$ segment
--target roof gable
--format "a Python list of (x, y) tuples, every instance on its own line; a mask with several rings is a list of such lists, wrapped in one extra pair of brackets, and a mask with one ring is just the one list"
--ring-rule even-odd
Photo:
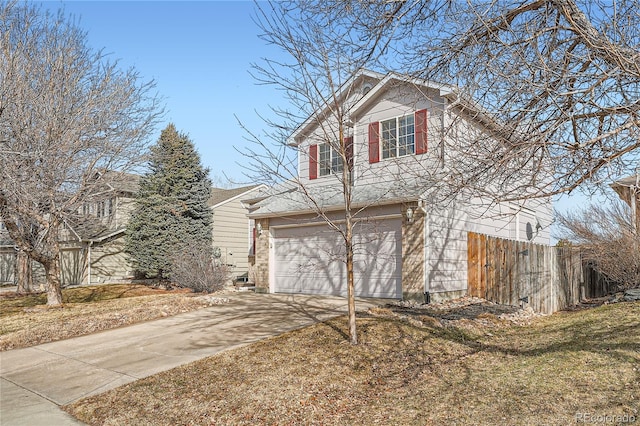
[[(342, 101), (351, 93), (353, 93), (354, 87), (356, 85), (367, 79), (375, 81), (379, 81), (384, 78), (384, 74), (369, 70), (363, 69), (354, 74), (351, 78), (342, 85), (338, 91), (336, 98)], [(331, 109), (331, 105), (327, 105), (321, 110), (317, 111), (306, 119), (291, 135), (289, 138), (289, 144), (295, 146), (299, 144), (299, 140), (301, 136), (310, 133), (317, 124), (319, 120), (326, 118)]]
[(426, 80), (404, 76), (398, 73), (390, 72), (382, 79), (352, 107), (350, 113), (352, 114), (356, 114), (374, 102), (394, 84), (401, 83), (405, 83), (419, 87), (421, 87), (438, 91), (441, 97), (447, 97), (456, 96), (453, 87)]

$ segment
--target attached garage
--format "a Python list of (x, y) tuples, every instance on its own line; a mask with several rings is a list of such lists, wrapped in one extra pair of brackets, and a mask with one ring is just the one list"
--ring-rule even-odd
[[(314, 224), (303, 226), (272, 227), (273, 291), (288, 293), (347, 295), (345, 246), (341, 235), (326, 224)], [(354, 228), (354, 265), (355, 295), (360, 297), (402, 298), (401, 277), (402, 273), (401, 218), (357, 222)]]

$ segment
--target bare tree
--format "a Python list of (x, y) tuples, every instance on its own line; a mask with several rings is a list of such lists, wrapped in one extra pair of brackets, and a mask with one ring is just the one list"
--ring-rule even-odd
[[(486, 147), (479, 143), (459, 149), (459, 155), (468, 157), (468, 167), (452, 177), (472, 177), (463, 183), (480, 191), (489, 187), (496, 198), (504, 199), (551, 195), (581, 189), (592, 192), (598, 185), (632, 173), (640, 159), (640, 3), (636, 0), (601, 1), (561, 0), (512, 0), (464, 2), (407, 0), (392, 2), (350, 2), (357, 11), (358, 22), (364, 27), (387, 33), (393, 40), (393, 66), (411, 74), (453, 85), (460, 94), (460, 109), (476, 116), (488, 112), (497, 129), (495, 135), (501, 143)], [(524, 175), (532, 176), (527, 185), (513, 183)]]
[(617, 200), (608, 205), (593, 204), (579, 211), (570, 213), (558, 213), (557, 217), (561, 226), (561, 237), (585, 248), (582, 252), (585, 259), (593, 264), (594, 268), (613, 281), (625, 288), (634, 288), (640, 286), (640, 237), (633, 222), (630, 207), (622, 200)]
[[(349, 4), (344, 2), (312, 2), (280, 1), (257, 5), (258, 16), (256, 20), (263, 33), (261, 37), (269, 44), (277, 47), (289, 58), (281, 62), (273, 58), (266, 59), (260, 64), (254, 65), (254, 76), (259, 83), (276, 86), (284, 92), (289, 104), (286, 109), (274, 109), (275, 118), (266, 121), (271, 131), (264, 135), (250, 134), (249, 139), (256, 144), (244, 152), (252, 161), (247, 172), (252, 179), (294, 190), (306, 200), (306, 205), (340, 235), (345, 248), (343, 260), (346, 266), (347, 293), (350, 342), (357, 345), (354, 279), (354, 216), (357, 211), (352, 205), (352, 143), (350, 137), (349, 99), (353, 93), (341, 91), (350, 79), (384, 48), (382, 34), (374, 31), (364, 35), (350, 19), (352, 10)], [(295, 131), (305, 122), (317, 126), (314, 143), (330, 146), (336, 164), (325, 164), (335, 175), (341, 206), (339, 214), (332, 216), (324, 204), (327, 193), (308, 184), (298, 176), (297, 155), (300, 151), (300, 140), (296, 140)], [(316, 152), (313, 157), (320, 162)]]
[(147, 139), (161, 113), (152, 83), (141, 83), (136, 70), (121, 71), (116, 62), (108, 62), (102, 53), (88, 48), (86, 33), (60, 11), (55, 16), (29, 4), (2, 1), (0, 5), (0, 215), (17, 247), (44, 266), (47, 282), (48, 305), (62, 304), (60, 280), (60, 236), (85, 202), (104, 190), (106, 176), (117, 176), (121, 174), (98, 173), (104, 170), (126, 170), (137, 165), (146, 149)]

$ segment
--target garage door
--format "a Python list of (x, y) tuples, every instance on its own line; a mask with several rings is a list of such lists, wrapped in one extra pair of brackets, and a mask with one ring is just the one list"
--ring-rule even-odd
[[(340, 234), (324, 224), (320, 225), (274, 229), (274, 288), (276, 292), (293, 293), (346, 295), (346, 271), (344, 243)], [(361, 297), (373, 297), (400, 298), (402, 294), (401, 285), (401, 225), (400, 218), (357, 223), (354, 228), (354, 265), (355, 295)]]

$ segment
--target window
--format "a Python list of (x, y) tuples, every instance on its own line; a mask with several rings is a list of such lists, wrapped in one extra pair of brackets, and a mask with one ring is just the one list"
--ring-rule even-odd
[(95, 212), (95, 205), (92, 203), (86, 202), (83, 204), (82, 211), (83, 215), (87, 216), (89, 215), (93, 215)]
[(110, 216), (114, 213), (113, 208), (113, 200), (114, 199), (110, 198), (108, 199), (97, 203), (97, 217), (106, 217)]
[(318, 158), (319, 176), (326, 176), (332, 174), (341, 173), (343, 169), (343, 163), (338, 151), (332, 148), (330, 144), (320, 144), (319, 147)]
[[(313, 144), (309, 146), (309, 179), (315, 179), (319, 176), (327, 176), (333, 174), (338, 174), (342, 173), (344, 166), (340, 151), (334, 148), (331, 144), (326, 143), (321, 145)], [(348, 136), (344, 138), (344, 152), (349, 170), (353, 169), (353, 136)]]
[(427, 152), (428, 132), (428, 112), (425, 108), (417, 111), (413, 114), (379, 122), (371, 122), (368, 126), (368, 140), (369, 162), (371, 164), (379, 162), (381, 152), (383, 159), (393, 158), (415, 154), (423, 154)]
[(408, 116), (400, 117), (381, 122), (382, 156), (383, 159), (391, 158), (413, 154), (415, 153), (414, 115), (408, 115)]

